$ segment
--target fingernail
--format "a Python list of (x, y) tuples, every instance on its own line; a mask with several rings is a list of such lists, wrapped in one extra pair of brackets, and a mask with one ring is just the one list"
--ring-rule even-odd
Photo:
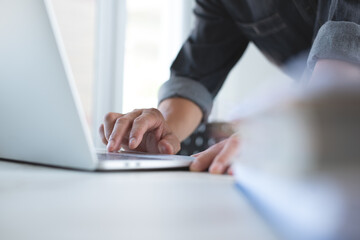
[(216, 174), (222, 174), (224, 171), (224, 166), (220, 164), (216, 164), (214, 165), (210, 168), (210, 172)]
[(129, 143), (129, 147), (131, 148), (135, 148), (136, 141), (136, 137), (135, 139), (134, 137), (130, 139)]
[(109, 151), (111, 151), (114, 145), (114, 140), (110, 140), (107, 145), (108, 152)]
[(159, 148), (160, 152), (161, 153), (166, 153), (167, 151), (166, 147), (164, 145), (160, 145), (160, 150)]

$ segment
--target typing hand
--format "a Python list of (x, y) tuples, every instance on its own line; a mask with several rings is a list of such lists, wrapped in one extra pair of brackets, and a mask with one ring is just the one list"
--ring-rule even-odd
[(180, 143), (177, 137), (172, 133), (160, 111), (156, 109), (139, 109), (126, 114), (114, 113), (109, 113), (105, 116), (104, 123), (100, 126), (99, 130), (103, 143), (107, 145), (107, 150), (110, 152), (117, 152), (122, 147), (127, 150), (134, 150), (152, 153), (173, 154), (177, 153), (180, 149)]
[(321, 59), (317, 61), (312, 74), (310, 83), (316, 83), (316, 81), (321, 80), (330, 81), (328, 80), (343, 81), (359, 81), (360, 77), (360, 66), (355, 64), (343, 61), (330, 59)]
[(239, 144), (239, 137), (234, 134), (227, 139), (226, 139), (216, 144), (204, 151), (194, 155), (193, 156), (197, 159), (191, 164), (190, 169), (192, 171), (204, 171), (208, 169), (210, 173), (217, 174), (222, 174), (226, 172), (232, 175), (232, 171), (230, 167), (232, 161), (232, 157), (236, 154)]

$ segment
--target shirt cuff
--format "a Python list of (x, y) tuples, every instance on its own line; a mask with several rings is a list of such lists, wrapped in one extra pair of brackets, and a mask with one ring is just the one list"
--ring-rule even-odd
[(308, 62), (308, 68), (312, 71), (318, 59), (333, 59), (350, 62), (356, 64), (360, 64), (360, 25), (352, 22), (338, 21), (329, 21), (324, 24), (320, 29), (314, 41), (309, 55)]
[(166, 99), (170, 98), (179, 97), (187, 99), (193, 102), (199, 106), (203, 113), (203, 121), (206, 121), (211, 111), (213, 103), (213, 98), (209, 91), (200, 83), (196, 81), (189, 78), (176, 76), (172, 76), (169, 80), (162, 85), (159, 91), (159, 103)]

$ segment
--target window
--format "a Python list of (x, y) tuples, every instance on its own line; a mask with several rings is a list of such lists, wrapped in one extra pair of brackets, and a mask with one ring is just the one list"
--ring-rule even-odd
[(157, 107), (157, 91), (160, 86), (168, 77), (168, 65), (163, 61), (165, 35), (164, 12), (167, 0), (155, 0), (151, 1), (137, 0), (132, 0), (127, 2), (127, 26), (126, 30), (124, 79), (123, 106), (123, 111), (127, 112), (137, 108)]
[[(174, 57), (190, 30), (193, 1), (185, 0), (155, 0), (150, 2), (146, 0), (119, 1), (115, 0), (98, 0), (97, 9), (97, 37), (96, 55), (95, 102), (93, 132), (97, 132), (98, 127), (107, 112), (128, 112), (134, 108), (155, 107), (157, 103), (157, 91), (162, 82), (166, 81), (169, 76), (169, 66)], [(98, 147), (103, 146), (97, 138), (95, 143)]]
[(151, 1), (143, 0), (132, 0), (127, 2), (127, 19), (125, 49), (124, 85), (123, 102), (123, 111), (128, 112), (136, 108), (157, 107), (157, 96), (158, 90), (162, 83), (169, 79), (169, 69), (170, 65), (185, 39), (189, 33), (193, 22), (192, 11), (194, 1), (188, 0), (155, 0)]
[(52, 0), (53, 5), (66, 51), (72, 70), (76, 84), (86, 116), (88, 122), (91, 126), (92, 120), (93, 92), (94, 66), (94, 54), (95, 18), (95, 0)]
[[(170, 65), (193, 26), (194, 18), (192, 11), (194, 4), (193, 0), (92, 0), (52, 0), (65, 47), (88, 122), (91, 127), (95, 142), (98, 147), (103, 146), (97, 136), (97, 130), (105, 114), (111, 111), (127, 113), (135, 108), (157, 107), (157, 92), (162, 83), (168, 79)], [(216, 99), (213, 111), (210, 119), (214, 121), (224, 120), (243, 99), (247, 95), (264, 82), (271, 84), (285, 78), (274, 67), (270, 65), (252, 44), (244, 56), (231, 73), (228, 80)], [(278, 76), (271, 79), (263, 76)], [(262, 71), (258, 71), (260, 62)]]

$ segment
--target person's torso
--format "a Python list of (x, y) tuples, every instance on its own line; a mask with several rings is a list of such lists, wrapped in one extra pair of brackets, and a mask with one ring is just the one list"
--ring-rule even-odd
[(308, 51), (312, 44), (316, 13), (317, 0), (221, 0), (224, 6), (235, 23), (243, 34), (260, 49), (269, 60), (280, 66), (292, 59), (295, 56)]

